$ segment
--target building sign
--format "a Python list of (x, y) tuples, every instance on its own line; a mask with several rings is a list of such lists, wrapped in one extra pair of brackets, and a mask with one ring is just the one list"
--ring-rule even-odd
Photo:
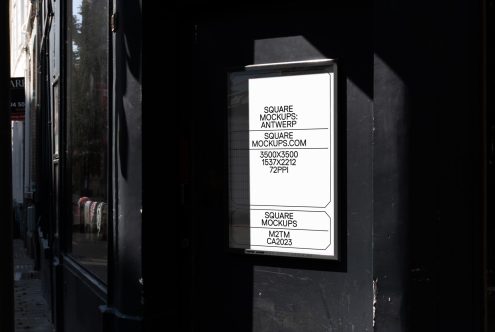
[(25, 116), (25, 81), (24, 77), (12, 77), (10, 80), (10, 99), (11, 121), (20, 121), (24, 120)]
[(248, 98), (248, 135), (241, 136), (237, 135), (237, 141), (247, 139), (248, 149), (248, 168), (243, 171), (248, 174), (249, 201), (245, 200), (249, 207), (249, 223), (234, 220), (234, 227), (249, 228), (249, 235), (244, 234), (245, 248), (249, 253), (257, 253), (337, 259), (336, 194), (336, 124), (335, 71), (315, 72), (308, 73), (303, 72), (271, 77), (255, 77), (247, 78)]

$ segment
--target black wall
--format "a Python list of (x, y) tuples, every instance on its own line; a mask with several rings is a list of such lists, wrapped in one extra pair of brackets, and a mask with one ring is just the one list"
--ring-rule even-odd
[[(308, 3), (290, 3), (280, 5), (221, 7), (184, 4), (166, 12), (164, 41), (168, 47), (164, 53), (146, 52), (152, 61), (145, 61), (145, 72), (162, 78), (166, 85), (148, 86), (149, 105), (144, 108), (155, 110), (144, 121), (144, 205), (144, 223), (145, 325), (150, 331), (166, 317), (168, 326), (179, 326), (181, 331), (365, 331), (373, 328), (373, 279), (377, 286), (375, 329), (379, 331), (481, 331), (484, 317), (483, 298), (483, 168), (482, 65), (482, 5), (476, 1), (393, 3), (389, 1), (376, 1), (372, 4), (334, 2), (324, 8)], [(337, 59), (341, 77), (339, 84), (345, 148), (346, 211), (342, 236), (344, 241), (343, 262), (336, 263), (235, 255), (225, 251), (226, 165), (226, 72), (253, 63), (257, 57), (254, 39), (302, 36), (326, 57)], [(166, 273), (158, 273), (155, 264), (165, 265)], [(157, 153), (166, 158), (165, 164), (157, 162)], [(159, 195), (151, 194), (150, 187), (159, 188)]]
[(412, 4), (394, 5), (387, 1), (377, 1), (375, 7), (375, 88), (374, 108), (375, 119), (374, 198), (375, 275), (378, 279), (377, 329), (388, 331), (407, 330), (416, 331), (482, 331), (483, 323), (483, 187), (482, 50), (482, 17), (481, 2), (465, 1), (416, 2)]
[[(372, 58), (370, 27), (371, 23), (364, 9), (351, 11), (340, 7), (339, 14), (328, 20), (328, 13), (288, 12), (273, 20), (275, 11), (264, 13), (250, 12), (242, 15), (198, 16), (191, 24), (194, 35), (192, 42), (194, 62), (193, 77), (190, 93), (195, 96), (190, 109), (182, 108), (187, 115), (185, 122), (191, 136), (191, 154), (190, 219), (183, 221), (185, 226), (190, 222), (191, 259), (191, 284), (185, 287), (192, 289), (190, 327), (198, 331), (222, 330), (249, 331), (281, 331), (372, 330), (372, 284), (371, 165), (372, 111), (371, 98), (366, 93), (371, 90)], [(341, 177), (346, 184), (348, 198), (345, 204), (343, 242), (344, 261), (338, 263), (262, 257), (244, 257), (227, 252), (225, 244), (227, 174), (226, 155), (226, 71), (254, 63), (259, 59), (268, 62), (302, 60), (309, 53), (302, 43), (293, 48), (292, 40), (271, 40), (258, 49), (253, 42), (263, 38), (300, 36), (325, 57), (342, 59), (339, 75), (342, 75), (340, 94), (345, 106), (341, 109), (343, 138), (348, 178)], [(339, 25), (346, 25), (345, 34), (337, 32)], [(335, 31), (330, 37), (326, 31)]]

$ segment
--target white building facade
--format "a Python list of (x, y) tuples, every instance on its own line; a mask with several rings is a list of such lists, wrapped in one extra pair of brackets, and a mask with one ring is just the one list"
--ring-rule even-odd
[(35, 92), (34, 86), (35, 82), (36, 64), (31, 61), (34, 47), (34, 39), (37, 33), (32, 34), (33, 25), (36, 19), (36, 3), (28, 0), (10, 0), (10, 55), (11, 77), (21, 77), (25, 79), (25, 116), (24, 121), (12, 121), (12, 175), (13, 203), (16, 226), (15, 230), (21, 232), (20, 236), (24, 237), (26, 218), (26, 212), (36, 189), (34, 178), (36, 148), (35, 140), (36, 118), (34, 98)]

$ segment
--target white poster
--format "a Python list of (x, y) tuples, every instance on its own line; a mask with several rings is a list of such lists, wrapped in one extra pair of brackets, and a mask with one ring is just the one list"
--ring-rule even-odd
[(250, 249), (254, 250), (330, 256), (335, 256), (334, 183), (334, 123), (334, 73), (329, 73), (249, 79), (249, 140), (250, 210)]

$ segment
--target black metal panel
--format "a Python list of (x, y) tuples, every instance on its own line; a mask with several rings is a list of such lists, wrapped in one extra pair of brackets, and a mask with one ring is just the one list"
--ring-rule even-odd
[[(113, 196), (114, 211), (113, 218), (113, 232), (111, 260), (111, 273), (109, 306), (114, 307), (114, 312), (118, 312), (125, 316), (134, 317), (139, 321), (143, 313), (142, 302), (143, 290), (142, 267), (142, 114), (142, 90), (141, 86), (142, 78), (141, 68), (142, 50), (142, 33), (141, 0), (132, 1), (116, 1), (114, 11), (116, 15), (111, 19), (114, 32), (113, 65), (113, 112), (111, 117), (113, 121), (113, 150), (112, 154)], [(138, 324), (127, 324), (126, 329), (122, 329), (122, 325), (116, 324), (113, 331), (136, 331)]]
[(401, 331), (406, 325), (406, 306), (407, 302), (406, 293), (408, 257), (407, 229), (409, 220), (409, 179), (408, 175), (409, 157), (408, 153), (409, 123), (407, 116), (407, 92), (403, 82), (380, 58), (375, 57), (374, 92), (374, 138), (373, 142), (374, 226), (374, 277), (377, 288), (376, 319), (377, 328), (384, 331)]
[(50, 278), (51, 274), (51, 268), (50, 249), (47, 245), (47, 240), (40, 235), (39, 236), (40, 240), (39, 244), (40, 260), (40, 270), (41, 288), (41, 292), (43, 297), (46, 301), (49, 307), (52, 308), (52, 299), (50, 295), (51, 289), (51, 282)]
[(63, 266), (64, 294), (63, 303), (64, 301), (64, 331), (79, 332), (98, 332), (103, 331), (102, 315), (98, 307), (104, 304), (101, 294), (97, 295), (87, 279), (81, 272), (76, 264), (72, 264), (65, 261)]
[(485, 42), (485, 73), (486, 77), (485, 86), (485, 99), (486, 139), (485, 144), (487, 180), (486, 181), (486, 191), (485, 204), (487, 210), (485, 242), (487, 246), (486, 259), (487, 282), (486, 297), (487, 305), (485, 314), (487, 319), (488, 331), (495, 329), (495, 298), (495, 204), (491, 203), (495, 201), (495, 98), (493, 93), (495, 86), (495, 6), (488, 4), (493, 4), (493, 1), (485, 1), (485, 17), (486, 21)]
[[(407, 234), (410, 218), (409, 203), (410, 181), (408, 171), (410, 163), (409, 146), (410, 132), (408, 86), (396, 68), (407, 64), (407, 40), (403, 15), (408, 12), (378, 1), (375, 8), (375, 35), (374, 78), (374, 136), (373, 147), (374, 225), (373, 229), (374, 245), (374, 277), (376, 284), (375, 325), (378, 331), (406, 331), (408, 326), (407, 270), (409, 266), (408, 255), (409, 246)], [(397, 13), (397, 17), (393, 15), (389, 17), (389, 12)], [(389, 44), (394, 39), (394, 46)]]
[[(188, 133), (184, 128), (185, 122), (180, 120), (185, 116), (180, 105), (191, 101), (189, 90), (185, 88), (191, 81), (192, 70), (190, 53), (177, 51), (189, 47), (191, 33), (180, 29), (181, 18), (170, 10), (159, 14), (163, 30), (169, 32), (171, 37), (166, 39), (171, 51), (165, 52), (147, 52), (146, 56), (149, 60), (143, 64), (146, 74), (146, 99), (142, 102), (147, 114), (143, 118), (143, 191), (143, 277), (145, 282), (144, 289), (144, 331), (157, 331), (165, 320), (172, 331), (187, 331), (186, 325), (191, 321), (187, 307), (190, 290), (181, 286), (188, 283), (187, 275), (180, 272), (188, 265), (188, 241), (184, 234), (184, 225), (188, 215), (187, 207), (184, 203), (190, 191), (187, 172), (188, 158), (189, 154), (187, 149)], [(165, 84), (153, 84), (150, 77), (159, 68)], [(157, 149), (158, 142), (167, 142), (167, 149)], [(163, 154), (166, 163), (158, 162), (157, 154)], [(169, 64), (166, 66), (155, 66), (156, 63)], [(163, 267), (166, 273), (157, 273)], [(151, 14), (148, 9), (147, 15)]]
[(461, 1), (454, 3), (446, 1), (432, 2), (427, 1), (392, 5), (390, 1), (377, 1), (375, 12), (375, 87), (374, 198), (375, 202), (374, 223), (374, 259), (375, 275), (378, 279), (377, 330), (385, 331), (481, 331), (483, 307), (482, 294), (482, 185), (481, 148), (482, 144), (481, 105), (481, 17), (480, 2)]

